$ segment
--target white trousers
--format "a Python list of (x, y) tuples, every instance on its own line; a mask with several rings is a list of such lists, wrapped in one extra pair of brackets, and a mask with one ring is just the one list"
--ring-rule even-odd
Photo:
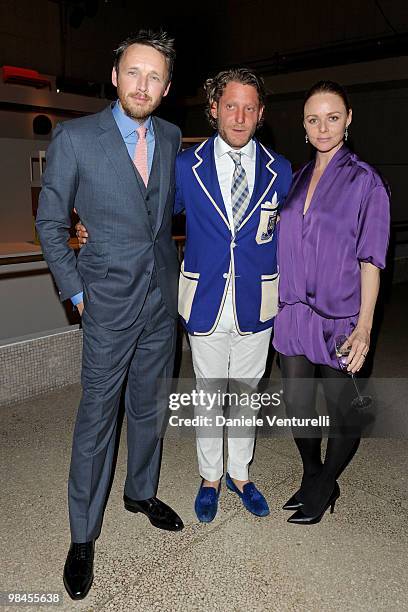
[[(248, 335), (240, 335), (236, 329), (232, 300), (232, 295), (228, 293), (218, 325), (212, 334), (205, 336), (189, 335), (194, 370), (197, 381), (197, 390), (226, 392), (229, 379), (235, 379), (230, 381), (228, 392), (241, 391), (250, 389), (255, 390), (258, 383), (264, 372), (270, 343), (271, 329)], [(196, 428), (196, 437), (199, 470), (201, 477), (214, 482), (223, 476), (223, 432), (221, 427), (209, 432), (207, 428)], [(227, 470), (232, 478), (239, 480), (248, 480), (248, 467), (253, 455), (255, 436), (255, 428), (246, 428), (235, 427), (227, 429), (228, 445), (228, 455)], [(258, 413), (251, 408), (231, 405), (229, 417), (252, 416)], [(215, 403), (210, 412), (207, 406), (202, 405), (196, 409), (196, 414), (210, 414), (214, 423), (216, 415), (223, 415), (223, 407)]]

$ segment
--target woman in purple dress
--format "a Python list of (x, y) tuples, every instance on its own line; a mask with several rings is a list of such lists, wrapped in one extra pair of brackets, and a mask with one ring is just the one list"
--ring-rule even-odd
[(333, 508), (340, 491), (336, 480), (358, 447), (360, 437), (347, 435), (347, 413), (350, 408), (349, 401), (344, 399), (344, 391), (351, 385), (350, 376), (340, 369), (335, 350), (335, 336), (345, 334), (351, 347), (348, 359), (348, 373), (356, 373), (362, 368), (370, 346), (370, 335), (380, 280), (380, 269), (384, 268), (389, 235), (389, 198), (386, 187), (377, 172), (344, 145), (353, 114), (346, 93), (339, 84), (323, 80), (313, 86), (306, 96), (304, 106), (305, 139), (316, 149), (315, 158), (296, 173), (281, 216), (279, 231), (279, 268), (280, 272), (279, 309), (274, 328), (274, 347), (279, 352), (283, 379), (285, 404), (288, 415), (303, 418), (317, 417), (314, 407), (315, 378), (319, 372), (322, 379), (331, 423), (336, 423), (336, 433), (329, 436), (324, 462), (321, 457), (321, 429), (309, 427), (307, 437), (301, 437), (301, 429), (292, 429), (303, 464), (303, 476), (299, 490), (285, 504), (284, 509), (296, 510), (289, 522), (303, 524), (319, 523), (327, 508)]

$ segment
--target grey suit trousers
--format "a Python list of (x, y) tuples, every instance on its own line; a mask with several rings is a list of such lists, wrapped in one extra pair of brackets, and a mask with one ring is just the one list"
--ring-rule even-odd
[(117, 429), (117, 418), (122, 389), (126, 376), (125, 407), (127, 422), (128, 461), (125, 494), (133, 499), (142, 500), (154, 496), (157, 488), (160, 464), (161, 446), (161, 435), (167, 407), (167, 398), (163, 395), (158, 396), (160, 379), (170, 379), (173, 371), (176, 325), (175, 319), (170, 317), (163, 303), (160, 290), (154, 276), (139, 318), (127, 329), (114, 331), (99, 326), (85, 310), (83, 314), (83, 352), (82, 377), (83, 393), (78, 411), (74, 433), (68, 490), (69, 510), (72, 542), (84, 542), (97, 538), (101, 529), (105, 502), (111, 475)]

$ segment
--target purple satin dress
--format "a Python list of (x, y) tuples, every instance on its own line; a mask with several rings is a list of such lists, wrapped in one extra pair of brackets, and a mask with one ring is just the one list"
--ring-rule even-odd
[(349, 335), (356, 325), (360, 309), (361, 287), (360, 262), (369, 262), (379, 268), (384, 268), (389, 237), (390, 215), (387, 189), (377, 172), (370, 166), (362, 161), (346, 147), (342, 146), (331, 159), (316, 187), (308, 211), (303, 216), (303, 209), (314, 166), (314, 160), (308, 163), (295, 174), (292, 186), (282, 211), (279, 226), (278, 258), (280, 275), (279, 294), (279, 311), (275, 319), (273, 345), (278, 352), (288, 356), (304, 355), (313, 363), (339, 368), (335, 353), (335, 336), (341, 334)]

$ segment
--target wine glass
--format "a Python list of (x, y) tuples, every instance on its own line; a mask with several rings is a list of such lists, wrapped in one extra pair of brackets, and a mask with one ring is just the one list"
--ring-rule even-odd
[(341, 369), (351, 376), (358, 396), (352, 400), (351, 405), (353, 408), (366, 409), (372, 405), (372, 400), (371, 396), (364, 396), (360, 393), (354, 373), (347, 371), (348, 364), (347, 359), (351, 350), (351, 346), (347, 336), (343, 334), (335, 336), (335, 344), (336, 356)]

